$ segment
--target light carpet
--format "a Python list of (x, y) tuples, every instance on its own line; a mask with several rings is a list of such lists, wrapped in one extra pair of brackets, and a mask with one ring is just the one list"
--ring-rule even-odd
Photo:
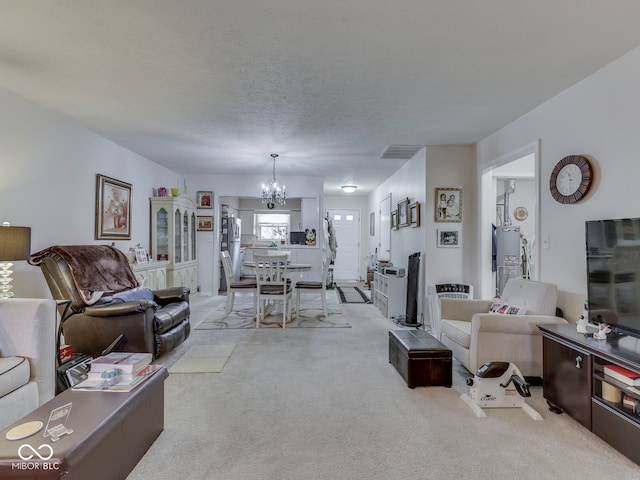
[[(414, 479), (419, 480), (553, 480), (630, 479), (639, 477), (640, 468), (565, 414), (551, 414), (542, 396), (542, 387), (532, 387), (531, 404), (545, 419), (535, 422), (521, 408), (487, 409), (487, 418), (477, 418), (459, 396), (468, 389), (463, 380), (470, 375), (456, 362), (454, 388), (432, 387), (408, 388), (399, 373), (388, 363), (388, 331), (398, 328), (372, 305), (341, 304), (337, 308), (348, 318), (353, 328), (197, 330), (173, 352), (161, 358), (168, 367), (194, 344), (237, 344), (223, 374), (209, 376), (205, 382), (200, 375), (170, 375), (165, 384), (165, 428), (126, 480), (358, 480)], [(192, 318), (196, 322), (210, 314), (211, 308), (224, 304), (224, 297), (208, 300), (194, 299)]]
[[(332, 293), (327, 292), (327, 303), (328, 315), (325, 319), (319, 295), (313, 298), (301, 300), (300, 313), (291, 321), (286, 323), (286, 328), (347, 328), (351, 327), (340, 310), (335, 297)], [(202, 330), (237, 329), (257, 328), (253, 312), (252, 295), (237, 294), (232, 312), (226, 318), (224, 315), (225, 305), (223, 304), (214, 309), (195, 329)], [(260, 321), (260, 328), (282, 328), (282, 317), (281, 308), (277, 310)]]
[(237, 345), (231, 344), (229, 345), (194, 345), (168, 369), (169, 373), (221, 373), (234, 350)]

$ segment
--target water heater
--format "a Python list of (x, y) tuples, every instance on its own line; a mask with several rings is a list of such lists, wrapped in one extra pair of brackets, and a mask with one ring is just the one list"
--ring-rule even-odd
[(497, 295), (501, 295), (505, 285), (509, 278), (520, 277), (521, 273), (520, 265), (521, 263), (521, 238), (519, 226), (501, 226), (496, 228), (497, 250), (496, 262), (497, 288)]

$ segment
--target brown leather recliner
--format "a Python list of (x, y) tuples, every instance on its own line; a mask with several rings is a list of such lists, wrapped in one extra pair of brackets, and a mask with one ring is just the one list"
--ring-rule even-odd
[(83, 245), (79, 246), (53, 246), (32, 255), (30, 261), (32, 265), (40, 266), (54, 299), (59, 300), (70, 300), (70, 307), (63, 320), (63, 332), (66, 343), (72, 345), (73, 351), (96, 357), (121, 335), (124, 335), (114, 350), (120, 351), (153, 353), (154, 359), (172, 350), (187, 339), (190, 333), (189, 289), (185, 287), (176, 287), (153, 291), (141, 289), (125, 255), (115, 247), (99, 245)]

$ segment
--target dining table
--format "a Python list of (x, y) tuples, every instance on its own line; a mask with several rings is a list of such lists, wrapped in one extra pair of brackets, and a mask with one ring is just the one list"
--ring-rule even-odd
[[(296, 277), (300, 278), (304, 272), (310, 271), (313, 265), (305, 263), (295, 263), (287, 262), (287, 272), (291, 281), (291, 287), (295, 291)], [(243, 266), (251, 269), (255, 269), (257, 263), (253, 261), (247, 261), (243, 262)], [(274, 313), (269, 308), (267, 314)], [(297, 275), (290, 275), (295, 274)], [(297, 311), (296, 314), (297, 317)]]
[[(287, 263), (287, 271), (290, 272), (302, 274), (303, 272), (310, 271), (312, 267), (312, 264), (302, 263)], [(256, 265), (255, 261), (246, 261), (248, 262), (243, 262), (243, 266), (247, 268), (251, 268), (255, 269)], [(292, 281), (293, 283), (293, 278)]]

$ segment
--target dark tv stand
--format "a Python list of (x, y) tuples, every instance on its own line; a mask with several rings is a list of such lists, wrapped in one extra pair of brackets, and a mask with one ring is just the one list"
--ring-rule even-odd
[[(640, 440), (640, 413), (635, 413), (629, 405), (638, 402), (636, 412), (640, 411), (640, 387), (637, 392), (624, 383), (604, 374), (603, 369), (604, 365), (618, 365), (640, 374), (640, 338), (629, 335), (616, 335), (606, 340), (598, 340), (590, 336), (578, 333), (574, 324), (561, 324), (559, 325), (539, 325), (543, 338), (543, 393), (551, 410), (557, 413), (566, 413), (636, 463), (640, 464), (640, 449), (636, 448)], [(626, 404), (622, 401), (626, 395), (628, 400)], [(619, 390), (620, 400), (616, 397)]]

